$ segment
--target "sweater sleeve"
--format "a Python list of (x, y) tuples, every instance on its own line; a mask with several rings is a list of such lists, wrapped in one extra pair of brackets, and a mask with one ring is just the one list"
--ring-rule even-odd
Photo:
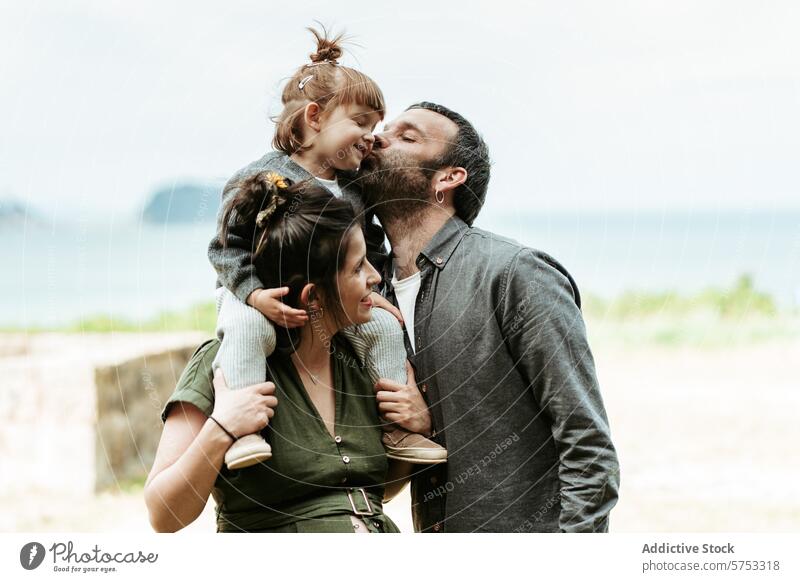
[(251, 226), (230, 224), (225, 241), (221, 240), (221, 220), (225, 207), (238, 191), (236, 184), (243, 176), (244, 172), (240, 171), (226, 184), (223, 190), (222, 201), (217, 221), (217, 234), (211, 241), (208, 248), (208, 257), (217, 274), (220, 283), (234, 294), (238, 299), (244, 303), (253, 291), (264, 287), (257, 275), (252, 259), (253, 241)]

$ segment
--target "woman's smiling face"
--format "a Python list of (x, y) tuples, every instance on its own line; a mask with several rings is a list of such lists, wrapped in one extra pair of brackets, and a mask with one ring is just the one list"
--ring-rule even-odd
[(346, 256), (337, 275), (337, 286), (339, 294), (339, 299), (344, 319), (342, 323), (344, 327), (355, 324), (366, 323), (372, 319), (372, 302), (369, 297), (373, 290), (373, 286), (381, 282), (381, 276), (366, 258), (366, 245), (363, 233), (359, 226), (353, 226), (345, 237)]

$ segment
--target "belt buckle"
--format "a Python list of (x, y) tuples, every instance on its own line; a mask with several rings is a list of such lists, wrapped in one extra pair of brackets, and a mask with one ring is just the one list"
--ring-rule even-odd
[[(347, 496), (354, 514), (360, 516), (370, 516), (374, 514), (374, 512), (364, 489), (362, 488), (357, 488), (353, 489), (347, 489)], [(354, 490), (360, 492), (366, 504), (367, 511), (362, 511), (357, 508), (355, 503), (353, 497), (352, 493)]]

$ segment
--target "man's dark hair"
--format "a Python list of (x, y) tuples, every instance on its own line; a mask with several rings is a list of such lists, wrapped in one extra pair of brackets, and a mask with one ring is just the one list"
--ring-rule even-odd
[(468, 224), (472, 225), (484, 204), (490, 176), (490, 163), (488, 147), (472, 124), (459, 114), (441, 105), (429, 102), (419, 102), (406, 109), (425, 109), (440, 114), (454, 122), (457, 127), (457, 132), (452, 142), (441, 156), (432, 162), (434, 169), (450, 166), (463, 167), (467, 173), (467, 180), (454, 191), (454, 203), (456, 214)]

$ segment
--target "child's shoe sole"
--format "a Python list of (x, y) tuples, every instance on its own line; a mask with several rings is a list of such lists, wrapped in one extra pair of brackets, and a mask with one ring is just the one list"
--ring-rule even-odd
[(415, 464), (438, 464), (447, 462), (447, 453), (446, 449), (434, 450), (436, 449), (420, 449), (398, 448), (385, 445), (386, 456), (391, 459), (403, 461)]
[(252, 466), (269, 459), (272, 455), (270, 445), (258, 434), (243, 436), (234, 443), (225, 454), (225, 464), (229, 470), (236, 470)]

